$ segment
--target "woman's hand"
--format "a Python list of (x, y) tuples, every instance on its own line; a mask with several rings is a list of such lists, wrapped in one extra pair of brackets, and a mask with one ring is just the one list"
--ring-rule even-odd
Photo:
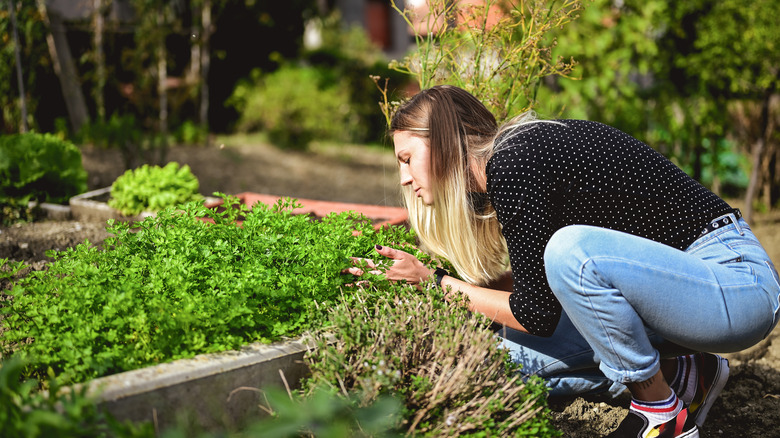
[[(383, 247), (376, 244), (375, 249), (379, 254), (388, 258), (393, 262), (384, 269), (385, 264), (381, 263), (377, 263), (370, 259), (366, 259), (352, 258), (353, 262), (365, 261), (367, 267), (371, 269), (370, 273), (379, 275), (384, 274), (388, 280), (395, 281), (405, 281), (412, 284), (417, 284), (430, 278), (434, 271), (428, 268), (414, 256), (406, 252), (388, 247)], [(363, 275), (363, 270), (359, 267), (355, 266), (347, 269), (346, 272), (359, 276)]]

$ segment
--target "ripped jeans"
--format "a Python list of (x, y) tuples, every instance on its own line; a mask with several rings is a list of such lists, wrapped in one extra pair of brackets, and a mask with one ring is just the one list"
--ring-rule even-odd
[(609, 392), (616, 395), (623, 391), (626, 383), (644, 381), (658, 372), (661, 357), (671, 357), (696, 351), (717, 352), (734, 352), (750, 347), (765, 338), (777, 324), (780, 307), (780, 279), (770, 259), (744, 220), (739, 220), (702, 236), (684, 251), (633, 235), (597, 227), (578, 225), (562, 228), (553, 235), (545, 250), (545, 268), (549, 284), (563, 308), (562, 317), (552, 337), (537, 337), (506, 328), (499, 332), (502, 346), (508, 349), (513, 360), (521, 364), (523, 374), (535, 374), (547, 379), (551, 396)]

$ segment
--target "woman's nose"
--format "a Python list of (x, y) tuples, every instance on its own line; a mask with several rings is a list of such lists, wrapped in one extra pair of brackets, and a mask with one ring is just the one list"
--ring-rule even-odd
[(400, 183), (403, 187), (405, 185), (412, 184), (411, 183), (413, 179), (406, 166), (402, 166), (400, 170)]

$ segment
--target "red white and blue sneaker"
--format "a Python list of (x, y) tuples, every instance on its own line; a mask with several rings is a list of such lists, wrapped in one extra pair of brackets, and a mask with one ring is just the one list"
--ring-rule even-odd
[(729, 376), (729, 365), (728, 360), (718, 355), (707, 353), (697, 353), (693, 355), (693, 364), (695, 367), (696, 381), (695, 392), (691, 401), (683, 399), (687, 406), (690, 415), (694, 420), (697, 426), (701, 427), (704, 423), (708, 413), (714, 402), (718, 397), (725, 386)]
[(683, 408), (676, 416), (667, 422), (652, 426), (647, 418), (639, 412), (632, 409), (621, 423), (617, 429), (607, 436), (607, 438), (699, 438), (699, 430), (692, 417), (686, 408)]

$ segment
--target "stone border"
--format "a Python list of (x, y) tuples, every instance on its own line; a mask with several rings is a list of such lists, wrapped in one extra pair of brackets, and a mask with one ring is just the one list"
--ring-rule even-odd
[(134, 216), (126, 216), (122, 214), (117, 210), (108, 206), (107, 201), (110, 195), (111, 187), (106, 187), (74, 196), (69, 201), (72, 217), (76, 220), (87, 221), (104, 222), (109, 219), (113, 219), (125, 221), (141, 221), (146, 217), (154, 214), (147, 211)]
[(118, 419), (136, 422), (148, 421), (153, 423), (158, 430), (177, 425), (177, 421), (185, 420), (187, 424), (196, 425), (205, 430), (235, 430), (251, 419), (261, 417), (264, 413), (258, 405), (266, 406), (261, 390), (271, 388), (298, 388), (302, 379), (309, 375), (309, 370), (303, 361), (303, 356), (312, 346), (309, 341), (295, 340), (272, 344), (251, 344), (235, 351), (202, 355), (99, 378), (86, 383), (88, 393), (96, 396), (100, 406)]

